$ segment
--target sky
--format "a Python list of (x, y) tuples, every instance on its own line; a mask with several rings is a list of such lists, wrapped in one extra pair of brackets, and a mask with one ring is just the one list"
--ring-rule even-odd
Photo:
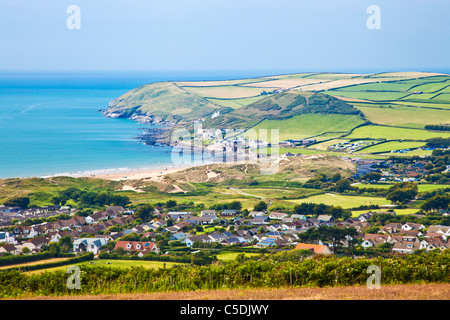
[[(27, 0), (1, 0), (0, 5), (0, 71), (126, 71), (253, 70), (289, 72), (372, 72), (395, 71), (430, 71), (450, 73), (450, 0), (273, 0)], [(378, 29), (368, 28), (367, 21), (375, 17), (366, 9), (375, 4), (379, 9)], [(66, 9), (74, 4), (80, 9), (78, 17)], [(80, 29), (68, 28), (68, 23), (79, 22)]]

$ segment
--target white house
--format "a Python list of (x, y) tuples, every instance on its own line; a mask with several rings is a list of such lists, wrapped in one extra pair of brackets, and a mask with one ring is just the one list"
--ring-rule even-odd
[(73, 245), (73, 252), (91, 252), (95, 254), (97, 254), (102, 246), (107, 244), (108, 240), (109, 239), (101, 238), (82, 238), (74, 240)]
[(8, 232), (0, 232), (0, 243), (14, 244), (16, 243), (15, 238), (12, 233)]

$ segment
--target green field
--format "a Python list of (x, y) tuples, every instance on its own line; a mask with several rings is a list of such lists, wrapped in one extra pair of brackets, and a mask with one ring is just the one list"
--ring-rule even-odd
[(217, 256), (218, 260), (225, 262), (232, 261), (234, 261), (238, 255), (243, 254), (247, 257), (252, 257), (260, 255), (258, 253), (242, 252), (225, 252), (223, 253), (219, 253)]
[(405, 128), (393, 127), (370, 125), (357, 128), (349, 135), (344, 138), (351, 139), (380, 139), (395, 140), (402, 139), (420, 141), (424, 141), (431, 138), (441, 137), (446, 138), (450, 137), (450, 133), (446, 132), (434, 132), (425, 130)]
[(376, 153), (389, 152), (395, 150), (409, 149), (421, 147), (425, 145), (423, 142), (415, 142), (407, 141), (405, 142), (393, 141), (391, 142), (381, 143), (377, 145), (362, 149), (362, 150), (358, 151), (358, 152), (365, 153)]
[(333, 133), (332, 136), (339, 136), (349, 131), (356, 126), (365, 122), (357, 115), (348, 115), (330, 114), (326, 115), (322, 114), (305, 114), (282, 120), (265, 120), (252, 128), (257, 130), (262, 129), (278, 129), (280, 141), (291, 139), (302, 139), (326, 133)]
[[(450, 188), (450, 185), (432, 184), (418, 184), (418, 188), (419, 192), (425, 192), (446, 188)], [(385, 183), (373, 184), (367, 184), (359, 183), (354, 185), (361, 188), (363, 187), (372, 188), (381, 188), (385, 189), (389, 188), (394, 185), (392, 184)]]
[[(132, 260), (93, 260), (93, 261), (78, 263), (75, 265), (89, 265), (98, 266), (117, 267), (124, 268), (135, 267), (139, 267), (141, 266), (145, 268), (162, 268), (164, 267), (169, 268), (175, 265), (180, 265), (181, 263), (168, 262), (154, 261)], [(45, 269), (30, 271), (24, 273), (31, 274), (37, 274), (45, 272), (50, 272), (60, 270), (66, 270), (69, 266), (61, 266)]]
[(427, 108), (411, 107), (394, 104), (390, 104), (384, 105), (385, 104), (376, 105), (355, 103), (354, 106), (363, 112), (367, 119), (374, 123), (394, 126), (398, 126), (423, 129), (425, 125), (432, 124), (441, 124), (450, 123), (450, 117), (448, 117), (449, 110)]
[(363, 205), (383, 205), (390, 204), (390, 201), (383, 198), (376, 197), (356, 196), (352, 196), (336, 194), (328, 193), (326, 194), (316, 195), (303, 199), (289, 200), (287, 201), (295, 204), (306, 203), (323, 203), (327, 205), (341, 206), (342, 208), (347, 209), (357, 207)]
[(344, 97), (361, 99), (366, 100), (379, 101), (394, 100), (403, 98), (411, 94), (407, 92), (382, 92), (384, 91), (376, 92), (353, 91), (344, 91), (331, 90), (323, 93), (335, 96), (340, 96)]

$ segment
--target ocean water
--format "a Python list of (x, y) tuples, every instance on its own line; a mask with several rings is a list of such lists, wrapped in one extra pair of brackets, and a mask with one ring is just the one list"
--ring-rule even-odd
[(96, 73), (0, 73), (0, 178), (64, 175), (75, 175), (80, 172), (113, 170), (118, 169), (125, 171), (129, 169), (138, 170), (150, 168), (169, 168), (174, 166), (171, 157), (171, 149), (167, 147), (145, 146), (135, 139), (146, 126), (127, 119), (116, 119), (106, 118), (98, 109), (106, 108), (111, 100), (138, 86), (159, 81), (213, 80), (237, 79), (267, 75), (263, 72), (248, 72), (244, 74), (236, 72), (212, 72), (206, 73), (194, 72), (126, 73), (122, 72)]
[(127, 119), (113, 119), (104, 117), (97, 109), (106, 108), (111, 100), (136, 87), (148, 83), (165, 80), (190, 79), (194, 80), (202, 75), (150, 74), (152, 75), (116, 73), (96, 74), (75, 73), (71, 74), (42, 74), (10, 73), (0, 75), (0, 178), (42, 176), (61, 174), (73, 174), (81, 172), (117, 169), (136, 169), (168, 167), (172, 165), (170, 149), (166, 147), (146, 146), (133, 139), (140, 134), (145, 126)]

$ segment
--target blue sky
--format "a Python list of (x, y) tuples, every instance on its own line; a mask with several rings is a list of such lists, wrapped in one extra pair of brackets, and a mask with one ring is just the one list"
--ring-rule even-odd
[[(450, 72), (450, 19), (450, 1), (446, 0), (275, 0), (92, 0), (1, 0), (0, 5), (0, 71), (69, 71), (95, 71), (99, 70), (124, 71), (142, 70), (146, 71), (223, 70), (262, 70), (288, 72), (327, 71), (351, 72), (404, 71), (410, 70)], [(66, 27), (67, 7), (74, 4), (81, 8), (81, 30), (70, 30)], [(381, 11), (381, 30), (369, 30), (365, 24), (369, 16), (366, 11), (368, 5), (378, 5)]]

